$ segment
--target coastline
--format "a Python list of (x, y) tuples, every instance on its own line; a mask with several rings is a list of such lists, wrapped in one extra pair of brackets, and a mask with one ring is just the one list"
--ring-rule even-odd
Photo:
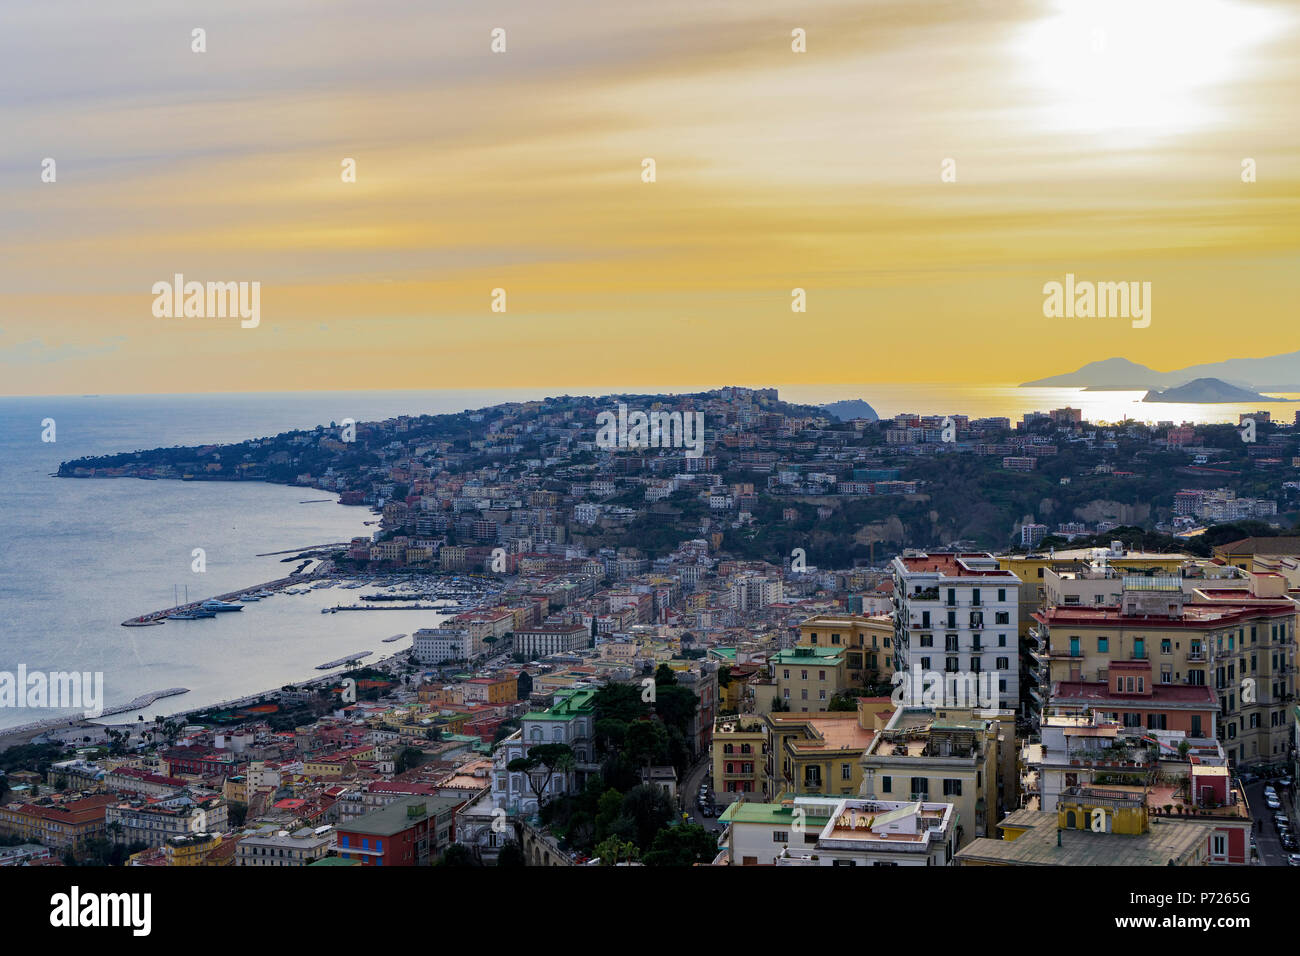
[[(36, 738), (57, 732), (64, 737), (69, 730), (93, 730), (92, 738), (106, 736), (108, 731), (153, 726), (153, 721), (131, 721), (123, 723), (105, 723), (103, 718), (136, 710), (166, 696), (180, 695), (161, 693), (157, 695), (145, 695), (98, 717), (56, 717), (43, 719), (13, 728), (0, 729), (0, 751), (16, 746), (32, 743)], [(210, 702), (170, 715), (165, 719), (186, 722), (195, 715), (215, 710), (249, 705), (263, 699), (277, 695), (282, 691), (282, 687), (277, 687), (233, 699)], [(315, 676), (295, 683), (294, 686), (305, 688), (331, 683), (346, 671), (347, 665), (340, 665), (336, 673)], [(406, 648), (364, 665), (368, 667), (383, 668), (410, 651)], [(188, 689), (172, 688), (180, 693), (189, 693)], [(352, 661), (351, 665), (356, 666), (361, 661)]]

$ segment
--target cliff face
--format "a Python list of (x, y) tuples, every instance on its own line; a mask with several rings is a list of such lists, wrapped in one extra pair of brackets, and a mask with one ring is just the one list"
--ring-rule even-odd
[(1149, 521), (1151, 513), (1151, 505), (1146, 503), (1140, 504), (1126, 504), (1119, 502), (1097, 499), (1084, 506), (1074, 508), (1074, 516), (1076, 520), (1089, 523), (1103, 520), (1114, 521), (1122, 525), (1139, 525)]

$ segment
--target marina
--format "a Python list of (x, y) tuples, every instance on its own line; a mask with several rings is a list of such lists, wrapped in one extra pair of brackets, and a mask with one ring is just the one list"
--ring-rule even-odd
[(242, 604), (235, 604), (236, 600), (245, 603), (267, 597), (289, 586), (311, 578), (292, 575), (283, 578), (198, 601), (190, 602), (139, 616), (122, 622), (122, 626), (132, 627), (162, 624), (169, 620), (193, 620), (216, 616), (218, 612), (242, 610)]

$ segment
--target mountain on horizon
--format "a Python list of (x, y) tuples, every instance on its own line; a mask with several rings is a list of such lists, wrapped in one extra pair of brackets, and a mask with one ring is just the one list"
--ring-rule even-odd
[(1158, 391), (1187, 384), (1198, 379), (1216, 379), (1231, 385), (1256, 391), (1300, 391), (1300, 351), (1255, 358), (1236, 358), (1213, 363), (1205, 363), (1165, 372), (1161, 372), (1120, 357), (1088, 363), (1077, 370), (1023, 383), (1020, 387), (1079, 387), (1096, 389), (1151, 390)]
[(1219, 379), (1206, 377), (1196, 379), (1185, 384), (1162, 391), (1149, 391), (1141, 401), (1151, 403), (1229, 403), (1252, 402), (1277, 402), (1290, 400), (1266, 396), (1249, 389), (1237, 387)]
[(878, 416), (874, 409), (865, 401), (855, 399), (838, 401), (820, 406), (823, 410), (841, 422), (857, 419), (863, 419), (869, 421), (879, 421)]

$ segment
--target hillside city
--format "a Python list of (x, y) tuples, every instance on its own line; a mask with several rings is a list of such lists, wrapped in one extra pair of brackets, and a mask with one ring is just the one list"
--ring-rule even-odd
[(1300, 422), (1273, 422), (1261, 411), (1234, 425), (1091, 423), (1070, 407), (1009, 418), (903, 415), (883, 420), (781, 401), (775, 389), (732, 388), (688, 395), (554, 398), (445, 415), (351, 422), (233, 444), (143, 451), (63, 463), (63, 478), (279, 482), (337, 493), (341, 504), (374, 510), (373, 533), (303, 554), (302, 585), (356, 587), (362, 602), (415, 601), (454, 588), (461, 603), (394, 657), (186, 715), (56, 728), (0, 752), (0, 865), (263, 866), (407, 866), (1300, 865), (1293, 820), (1300, 718), (1295, 679), (1300, 558)]

